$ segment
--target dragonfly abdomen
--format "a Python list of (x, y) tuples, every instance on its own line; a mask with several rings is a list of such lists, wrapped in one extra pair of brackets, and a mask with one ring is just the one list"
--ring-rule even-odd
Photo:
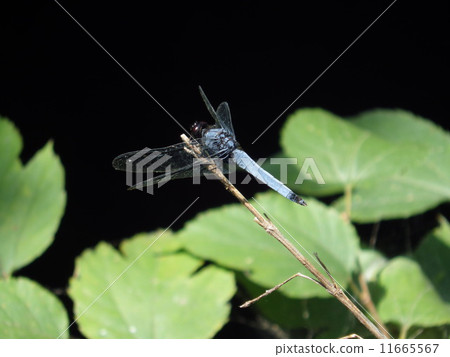
[(298, 204), (305, 206), (307, 205), (303, 199), (297, 195), (290, 189), (284, 184), (262, 168), (247, 154), (243, 150), (235, 149), (230, 157), (236, 162), (236, 164), (249, 173), (257, 179), (262, 182), (281, 195)]

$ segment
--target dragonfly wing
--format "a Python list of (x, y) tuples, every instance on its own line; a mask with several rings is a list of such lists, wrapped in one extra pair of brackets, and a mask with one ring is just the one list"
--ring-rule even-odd
[[(209, 171), (206, 165), (197, 166), (195, 167), (190, 164), (187, 166), (174, 171), (169, 170), (166, 172), (147, 179), (134, 185), (129, 188), (129, 190), (137, 189), (141, 189), (145, 187), (157, 184), (163, 180), (170, 181), (168, 180), (196, 177), (200, 176)], [(235, 165), (230, 166), (228, 163), (224, 162), (220, 166), (219, 164), (219, 169), (225, 174), (235, 171)]]
[(200, 91), (200, 95), (201, 95), (206, 105), (206, 107), (216, 123), (217, 126), (222, 128), (229, 132), (234, 137), (234, 133), (233, 124), (231, 121), (231, 117), (230, 108), (227, 102), (220, 103), (216, 112), (203, 91), (202, 87), (199, 86)]
[[(118, 156), (113, 160), (112, 164), (115, 169), (118, 170), (130, 172), (141, 173), (152, 171), (153, 172), (165, 172), (169, 164), (171, 170), (176, 171), (184, 169), (188, 166), (193, 164), (193, 156), (184, 150), (185, 144), (183, 143), (179, 143), (174, 145), (162, 148), (151, 149), (147, 148), (142, 150), (125, 153)], [(199, 145), (198, 141), (193, 140), (190, 144)]]
[(200, 93), (203, 100), (204, 101), (209, 112), (214, 119), (217, 127), (220, 127), (228, 131), (233, 137), (235, 136), (233, 126), (231, 120), (231, 116), (229, 107), (228, 103), (224, 102), (220, 104), (216, 112), (200, 86), (199, 87)]
[(129, 186), (129, 190), (137, 189), (141, 189), (145, 187), (157, 184), (164, 180), (167, 181), (175, 179), (188, 178), (193, 176), (193, 172), (191, 164), (183, 168), (181, 168), (175, 171), (168, 170), (168, 171), (162, 174), (157, 175), (153, 177), (149, 178), (130, 187)]
[(214, 119), (217, 125), (220, 125), (218, 121), (216, 112), (215, 111), (205, 94), (200, 85), (199, 88), (200, 94), (210, 114)]
[(230, 110), (227, 102), (222, 102), (218, 107), (216, 112), (218, 121), (219, 121), (219, 125), (230, 133), (234, 138), (235, 136), (234, 131), (232, 123)]

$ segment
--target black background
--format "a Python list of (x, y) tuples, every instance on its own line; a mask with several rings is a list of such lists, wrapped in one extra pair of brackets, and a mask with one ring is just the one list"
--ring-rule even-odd
[[(256, 1), (192, 3), (64, 1), (60, 3), (88, 31), (187, 129), (194, 120), (211, 120), (196, 89), (201, 84), (214, 106), (225, 100), (230, 104), (238, 140), (252, 157), (266, 157), (278, 151), (279, 131), (287, 114), (301, 107), (319, 106), (344, 117), (377, 107), (406, 109), (431, 120), (447, 129), (449, 22), (448, 2), (424, 2), (398, 1), (252, 146), (252, 141), (302, 92), (390, 5), (391, 1), (297, 2), (295, 6), (287, 2), (260, 3)], [(160, 147), (178, 142), (181, 129), (54, 1), (15, 2), (1, 8), (0, 55), (0, 114), (9, 117), (18, 127), (24, 139), (22, 158), (25, 162), (51, 138), (66, 170), (67, 207), (55, 241), (46, 253), (22, 272), (49, 287), (64, 287), (73, 269), (73, 258), (100, 240), (116, 242), (135, 233), (168, 226), (197, 196), (201, 198), (173, 227), (178, 228), (199, 211), (233, 201), (232, 197), (215, 182), (194, 186), (187, 182), (174, 182), (162, 187), (155, 196), (126, 190), (124, 173), (112, 170), (111, 161), (117, 154), (146, 147)], [(255, 184), (240, 187), (248, 197), (263, 188)]]

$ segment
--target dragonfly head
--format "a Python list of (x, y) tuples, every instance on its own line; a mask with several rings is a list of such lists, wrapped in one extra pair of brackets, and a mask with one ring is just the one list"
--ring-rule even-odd
[(190, 130), (191, 134), (194, 138), (201, 138), (202, 136), (203, 130), (207, 128), (208, 126), (208, 124), (206, 122), (202, 121), (197, 121), (191, 126)]

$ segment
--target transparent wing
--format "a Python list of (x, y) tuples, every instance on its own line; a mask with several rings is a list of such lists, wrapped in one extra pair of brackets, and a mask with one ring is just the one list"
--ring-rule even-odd
[(206, 96), (204, 92), (201, 87), (202, 86), (199, 86), (199, 90), (202, 98), (210, 114), (214, 119), (217, 125), (220, 125), (218, 121), (216, 113), (214, 109), (209, 101)]
[(227, 102), (222, 102), (218, 107), (216, 112), (217, 116), (219, 122), (221, 127), (225, 129), (231, 134), (235, 137), (234, 131), (232, 123), (230, 110)]
[[(128, 189), (136, 189), (156, 184), (163, 180), (169, 180), (193, 177), (194, 176), (199, 176), (208, 171), (206, 166), (193, 167), (199, 164), (192, 155), (185, 151), (185, 143), (179, 143), (167, 147), (152, 149), (146, 148), (142, 150), (125, 153), (118, 156), (113, 160), (112, 165), (116, 170), (145, 174), (147, 179), (136, 184)], [(220, 167), (225, 174), (231, 171), (228, 164), (224, 162)], [(202, 139), (191, 140), (191, 144), (203, 148)], [(148, 176), (153, 174), (153, 178)]]
[[(187, 166), (180, 168), (177, 170), (170, 170), (162, 174), (158, 175), (137, 183), (129, 188), (129, 190), (140, 189), (149, 186), (154, 185), (164, 180), (168, 181), (176, 179), (188, 178), (196, 176), (196, 177), (200, 176), (209, 171), (206, 166), (201, 166), (196, 168), (191, 164)], [(221, 168), (223, 173), (226, 174), (234, 170), (226, 163), (223, 163)]]
[[(185, 144), (183, 143), (179, 143), (174, 145), (162, 148), (150, 149), (147, 148), (142, 150), (125, 153), (118, 156), (112, 161), (112, 166), (117, 170), (139, 173), (147, 172), (150, 170), (154, 172), (165, 172), (167, 167), (171, 165), (171, 170), (175, 171), (184, 170), (193, 164), (193, 156), (184, 150)], [(191, 144), (196, 145), (200, 145), (198, 141), (192, 140)]]
[(208, 110), (211, 115), (214, 119), (217, 126), (222, 128), (226, 130), (235, 138), (234, 130), (232, 125), (231, 116), (228, 104), (225, 102), (221, 103), (217, 109), (217, 114), (216, 112), (207, 98), (201, 87), (199, 85), (199, 90), (202, 98), (205, 103)]
[(128, 190), (141, 189), (148, 186), (154, 185), (164, 180), (171, 180), (175, 179), (188, 178), (193, 176), (192, 164), (174, 171), (170, 170), (166, 173), (160, 174), (138, 183), (128, 188)]

